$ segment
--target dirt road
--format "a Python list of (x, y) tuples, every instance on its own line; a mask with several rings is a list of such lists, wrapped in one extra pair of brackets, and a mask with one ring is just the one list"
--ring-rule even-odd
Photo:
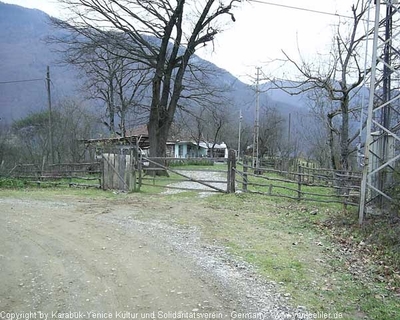
[[(104, 200), (94, 200), (67, 198), (48, 200), (0, 198), (0, 319), (22, 318), (47, 318), (102, 319), (162, 318), (167, 319), (177, 318), (177, 311), (183, 318), (211, 316), (228, 319), (251, 313), (254, 319), (281, 319), (271, 314), (283, 309), (264, 297), (255, 297), (268, 292), (271, 288), (259, 288), (252, 276), (231, 266), (215, 248), (210, 250), (200, 243), (195, 231), (186, 233), (156, 222), (142, 223), (132, 218), (132, 212), (143, 209), (143, 203), (116, 206)], [(257, 295), (250, 290), (257, 290)]]

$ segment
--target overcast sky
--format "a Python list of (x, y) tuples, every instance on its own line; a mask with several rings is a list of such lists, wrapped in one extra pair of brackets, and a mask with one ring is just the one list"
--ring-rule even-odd
[[(300, 50), (304, 57), (311, 59), (329, 52), (332, 36), (339, 21), (346, 21), (346, 18), (307, 11), (307, 9), (342, 15), (349, 15), (351, 6), (356, 0), (305, 0), (301, 1), (285, 0), (260, 0), (256, 2), (245, 3), (235, 11), (236, 22), (227, 30), (218, 36), (213, 49), (211, 45), (197, 54), (227, 70), (244, 81), (249, 82), (248, 76), (255, 75), (255, 66), (262, 66), (265, 73), (280, 77), (286, 76), (290, 69), (278, 68), (278, 64), (268, 63), (272, 60), (282, 58), (282, 49), (295, 58)], [(57, 6), (57, 0), (0, 0), (5, 2), (42, 10), (53, 16), (60, 16), (60, 11)], [(285, 6), (296, 6), (306, 10), (292, 9)], [(277, 4), (282, 6), (275, 6), (271, 4)]]

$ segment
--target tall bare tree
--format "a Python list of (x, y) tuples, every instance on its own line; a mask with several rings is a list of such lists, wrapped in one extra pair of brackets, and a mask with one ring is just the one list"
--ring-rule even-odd
[(231, 122), (230, 115), (228, 111), (228, 105), (221, 103), (220, 105), (207, 109), (205, 113), (203, 118), (206, 122), (205, 132), (204, 135), (206, 139), (209, 144), (210, 153), (211, 157), (215, 157), (215, 149), (216, 145), (222, 143), (222, 139), (225, 130)]
[[(124, 56), (125, 52), (119, 55), (116, 49), (108, 42), (104, 42), (103, 35), (98, 34), (97, 39), (94, 34), (92, 39), (82, 40), (68, 40), (69, 47), (61, 49), (64, 61), (77, 67), (78, 71), (85, 80), (82, 89), (85, 95), (89, 99), (93, 99), (104, 102), (105, 108), (105, 116), (103, 122), (106, 126), (112, 135), (117, 134), (125, 137), (127, 118), (129, 114), (139, 122), (144, 113), (145, 93), (151, 82), (148, 68), (140, 63), (136, 63)], [(53, 22), (57, 25), (63, 26), (64, 22), (53, 18)], [(120, 35), (110, 32), (109, 35), (111, 39)], [(58, 38), (54, 38), (48, 40), (59, 42)]]
[[(123, 55), (152, 69), (152, 88), (148, 126), (150, 145), (150, 156), (164, 156), (166, 152), (166, 140), (182, 93), (185, 87), (184, 76), (188, 68), (190, 59), (198, 48), (212, 42), (222, 30), (222, 26), (230, 20), (236, 21), (231, 11), (235, 4), (242, 0), (219, 1), (213, 0), (188, 1), (182, 0), (173, 1), (169, 0), (158, 1), (150, 0), (59, 0), (73, 13), (68, 20), (57, 23), (74, 34), (64, 42), (76, 43), (80, 38), (94, 40), (103, 45), (107, 43), (117, 49), (118, 55)], [(110, 30), (120, 34), (116, 37), (109, 37)], [(103, 40), (99, 39), (98, 34), (103, 35)]]
[[(88, 138), (96, 131), (96, 120), (93, 114), (88, 113), (82, 106), (81, 103), (71, 100), (65, 100), (56, 104), (52, 113), (52, 119), (55, 160), (56, 163), (69, 162), (78, 162), (83, 160), (84, 154), (83, 145), (79, 143), (79, 139)], [(18, 147), (18, 151), (15, 155), (15, 161), (22, 163), (32, 163), (41, 164), (50, 158), (50, 152), (48, 136), (49, 125), (48, 120), (48, 110), (42, 110), (31, 114), (19, 120), (15, 121), (12, 125), (12, 140), (8, 143)]]
[(309, 111), (307, 115), (301, 119), (301, 125), (304, 132), (303, 136), (306, 141), (310, 151), (315, 159), (319, 162), (321, 166), (337, 169), (339, 162), (339, 142), (340, 133), (339, 129), (340, 125), (340, 120), (336, 116), (338, 112), (335, 104), (324, 91), (317, 89), (308, 92), (307, 96), (309, 100)]
[(260, 119), (259, 134), (259, 150), (261, 158), (265, 156), (277, 156), (278, 151), (280, 151), (280, 147), (284, 144), (286, 144), (286, 141), (284, 141), (284, 130), (285, 120), (275, 107), (262, 107)]
[[(340, 154), (337, 168), (336, 162), (332, 160), (332, 165), (335, 169), (348, 170), (350, 167), (350, 156), (356, 149), (351, 146), (357, 136), (350, 137), (350, 118), (352, 113), (359, 110), (359, 106), (352, 107), (351, 100), (355, 93), (363, 82), (366, 74), (360, 59), (360, 50), (365, 39), (365, 32), (361, 28), (361, 23), (364, 18), (366, 11), (366, 5), (362, 6), (361, 1), (357, 1), (352, 7), (352, 25), (344, 31), (339, 26), (334, 39), (332, 48), (329, 59), (318, 65), (304, 61), (297, 62), (287, 54), (283, 52), (286, 59), (298, 70), (302, 79), (298, 82), (293, 82), (290, 86), (275, 81), (276, 85), (285, 90), (290, 94), (299, 94), (306, 91), (321, 90), (329, 99), (332, 103), (332, 109), (329, 110), (326, 115), (327, 122), (331, 130), (330, 135), (331, 140), (335, 134), (339, 137), (339, 144)], [(332, 120), (338, 118), (341, 124), (336, 128)]]

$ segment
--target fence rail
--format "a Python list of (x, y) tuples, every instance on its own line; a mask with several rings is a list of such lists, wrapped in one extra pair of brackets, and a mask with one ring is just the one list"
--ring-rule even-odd
[[(214, 163), (221, 163), (221, 159), (201, 158), (147, 158), (131, 149), (126, 149), (102, 154), (100, 161), (84, 163), (65, 163), (42, 166), (33, 164), (17, 165), (6, 176), (22, 180), (26, 184), (78, 187), (91, 187), (107, 189), (118, 189), (128, 191), (140, 191), (142, 186), (148, 186), (187, 191), (232, 193), (238, 190), (268, 196), (287, 198), (299, 201), (310, 201), (324, 203), (339, 203), (345, 205), (358, 205), (360, 192), (361, 176), (353, 172), (338, 171), (306, 165), (299, 161), (283, 161), (279, 159), (262, 162), (263, 166), (254, 168), (248, 159), (244, 158), (242, 163), (236, 163), (235, 151), (230, 150), (228, 159), (223, 160), (227, 164), (221, 168), (214, 167)], [(160, 172), (168, 172), (168, 175), (160, 175)]]
[[(299, 164), (296, 171), (284, 170), (278, 170), (273, 163), (268, 163), (273, 167), (263, 167), (255, 168), (249, 164), (248, 160), (244, 158), (244, 163), (239, 164), (243, 169), (242, 171), (237, 168), (234, 169), (238, 177), (235, 181), (240, 191), (278, 197), (293, 199), (300, 201), (311, 201), (325, 203), (339, 203), (345, 206), (350, 205), (357, 206), (359, 201), (361, 177), (358, 173), (338, 171), (328, 169), (311, 168)], [(283, 166), (287, 169), (291, 166)]]
[(15, 166), (4, 177), (21, 180), (25, 185), (33, 184), (39, 186), (58, 186), (79, 187), (90, 188), (88, 187), (101, 188), (101, 175), (102, 171), (100, 162), (92, 162), (90, 163), (64, 163), (41, 166), (34, 164), (19, 164)]

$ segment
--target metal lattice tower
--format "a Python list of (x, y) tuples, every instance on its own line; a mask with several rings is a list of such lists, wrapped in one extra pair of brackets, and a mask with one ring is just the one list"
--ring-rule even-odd
[(389, 0), (383, 1), (375, 0), (375, 19), (373, 31), (373, 42), (370, 86), (364, 155), (363, 176), (361, 186), (359, 217), (360, 224), (362, 223), (368, 207), (387, 209), (393, 201), (392, 194), (394, 183), (394, 174), (399, 168), (400, 152), (399, 148), (400, 142), (400, 65), (400, 44), (398, 40), (400, 35), (400, 8), (397, 0)]

